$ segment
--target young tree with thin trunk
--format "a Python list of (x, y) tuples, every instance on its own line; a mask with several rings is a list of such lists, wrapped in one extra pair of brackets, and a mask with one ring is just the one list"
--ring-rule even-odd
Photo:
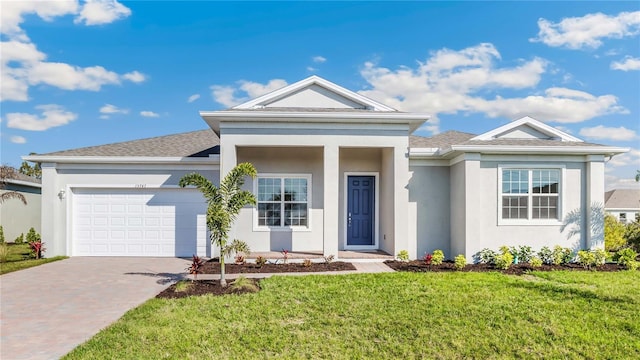
[(253, 193), (241, 189), (247, 176), (254, 178), (258, 175), (255, 167), (249, 163), (241, 163), (232, 169), (220, 182), (219, 188), (215, 186), (209, 179), (198, 173), (193, 173), (183, 176), (179, 182), (179, 187), (194, 186), (201, 191), (208, 204), (207, 215), (207, 226), (212, 244), (217, 245), (220, 250), (220, 256), (221, 276), (220, 280), (221, 286), (227, 287), (224, 258), (234, 252), (249, 252), (246, 243), (238, 240), (229, 243), (228, 239), (230, 230), (240, 211), (245, 205), (256, 205), (256, 199)]

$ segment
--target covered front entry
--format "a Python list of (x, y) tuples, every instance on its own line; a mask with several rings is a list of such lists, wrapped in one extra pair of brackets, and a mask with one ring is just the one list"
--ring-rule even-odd
[(346, 178), (346, 239), (345, 249), (377, 249), (377, 244), (376, 231), (377, 227), (376, 204), (378, 200), (376, 194), (377, 184), (375, 175), (365, 174), (345, 174)]

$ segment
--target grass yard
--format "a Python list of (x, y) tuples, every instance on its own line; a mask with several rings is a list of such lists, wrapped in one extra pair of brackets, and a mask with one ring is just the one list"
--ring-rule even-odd
[(24, 269), (67, 258), (66, 256), (58, 256), (50, 258), (34, 259), (30, 258), (30, 253), (31, 253), (28, 243), (22, 244), (8, 244), (8, 254), (6, 262), (0, 262), (0, 274), (3, 274)]
[(256, 294), (194, 297), (175, 300), (153, 299), (126, 314), (123, 318), (68, 354), (64, 359), (125, 358), (148, 359), (174, 358), (185, 359), (261, 359), (265, 358), (412, 359), (504, 358), (623, 359), (640, 358), (640, 272), (563, 272), (532, 273), (521, 277), (494, 273), (399, 273), (334, 276), (276, 277), (261, 281), (262, 291)]

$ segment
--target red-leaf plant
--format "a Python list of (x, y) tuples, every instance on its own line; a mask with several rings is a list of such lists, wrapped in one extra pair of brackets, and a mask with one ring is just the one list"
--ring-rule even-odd
[(193, 255), (192, 262), (190, 266), (185, 269), (189, 272), (189, 274), (194, 274), (194, 279), (197, 279), (197, 274), (201, 273), (201, 268), (203, 265), (203, 261), (199, 256)]
[(432, 256), (433, 258), (432, 254), (428, 253), (423, 257), (424, 262), (425, 260), (426, 265), (431, 265), (432, 261)]
[(45, 249), (42, 244), (45, 244), (40, 241), (34, 241), (29, 243), (29, 245), (33, 255), (34, 255), (35, 259), (39, 259), (42, 257), (42, 253)]

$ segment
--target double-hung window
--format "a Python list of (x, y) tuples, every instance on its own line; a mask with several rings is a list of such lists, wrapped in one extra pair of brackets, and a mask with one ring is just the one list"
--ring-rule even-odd
[(500, 202), (500, 219), (502, 223), (508, 223), (512, 220), (522, 220), (534, 222), (544, 220), (556, 221), (560, 220), (560, 205), (562, 169), (558, 168), (547, 168), (533, 169), (504, 167), (499, 169), (501, 182)]
[(284, 227), (305, 228), (309, 227), (310, 185), (311, 176), (307, 175), (260, 175), (257, 180), (257, 225), (261, 227), (280, 228)]

